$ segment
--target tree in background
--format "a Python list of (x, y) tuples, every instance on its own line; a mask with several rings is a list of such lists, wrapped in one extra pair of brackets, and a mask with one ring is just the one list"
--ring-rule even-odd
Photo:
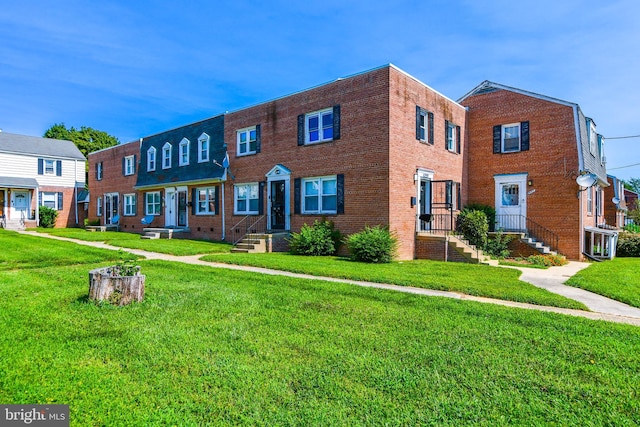
[(624, 180), (624, 187), (628, 189), (637, 193), (640, 193), (640, 178), (631, 178), (627, 180)]
[(66, 140), (73, 141), (83, 155), (87, 158), (89, 153), (117, 145), (121, 142), (115, 137), (105, 132), (88, 127), (82, 126), (79, 130), (73, 127), (67, 128), (63, 122), (52, 126), (42, 135), (47, 138)]

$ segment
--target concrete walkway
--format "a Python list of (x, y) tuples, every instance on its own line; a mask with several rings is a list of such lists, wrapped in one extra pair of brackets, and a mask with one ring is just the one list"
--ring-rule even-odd
[(467, 295), (455, 292), (442, 291), (406, 286), (352, 280), (310, 275), (256, 267), (209, 262), (199, 260), (204, 255), (186, 256), (177, 256), (135, 249), (115, 247), (101, 242), (92, 242), (66, 238), (42, 233), (21, 230), (23, 234), (72, 242), (77, 244), (112, 250), (122, 250), (145, 258), (149, 260), (160, 260), (227, 269), (245, 271), (272, 275), (350, 284), (365, 287), (389, 290), (427, 296), (436, 296), (533, 310), (558, 313), (596, 320), (602, 320), (640, 326), (640, 309), (635, 308), (599, 295), (577, 288), (562, 284), (579, 271), (589, 266), (589, 263), (571, 262), (567, 266), (558, 267), (552, 267), (546, 270), (521, 267), (503, 266), (507, 268), (514, 268), (522, 271), (521, 280), (536, 286), (585, 304), (591, 311), (587, 311), (544, 306)]

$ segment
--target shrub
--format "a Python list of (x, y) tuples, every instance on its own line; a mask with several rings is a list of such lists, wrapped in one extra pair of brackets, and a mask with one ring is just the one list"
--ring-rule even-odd
[(90, 219), (85, 218), (84, 221), (84, 225), (87, 226), (99, 226), (100, 224), (100, 219), (88, 220)]
[(470, 204), (465, 207), (466, 210), (473, 210), (480, 211), (484, 212), (487, 218), (489, 230), (488, 228), (488, 232), (494, 232), (496, 223), (496, 211), (494, 207), (487, 205), (479, 204), (473, 203), (475, 204)]
[(484, 212), (476, 210), (470, 210), (465, 208), (460, 213), (457, 218), (456, 230), (464, 236), (464, 238), (480, 249), (484, 249), (486, 247), (488, 231), (488, 223), (486, 214)]
[(616, 254), (616, 256), (623, 257), (640, 257), (640, 234), (625, 232), (619, 233)]
[(628, 224), (623, 227), (624, 230), (631, 233), (640, 233), (640, 225), (639, 225), (632, 223), (630, 224)]
[(312, 226), (303, 223), (300, 233), (292, 233), (289, 243), (290, 253), (298, 255), (309, 255), (313, 256), (332, 255), (336, 253), (341, 243), (342, 237), (339, 231), (335, 230), (333, 222), (323, 220), (316, 220)]
[(532, 255), (526, 258), (528, 262), (532, 263), (532, 264), (550, 267), (553, 266), (561, 266), (569, 263), (563, 255), (545, 255), (541, 254), (539, 255)]
[(488, 254), (494, 257), (500, 258), (504, 258), (509, 257), (510, 251), (508, 248), (508, 244), (513, 240), (513, 236), (504, 234), (500, 229), (495, 235), (493, 239), (488, 239), (484, 251)]
[(39, 223), (40, 227), (47, 228), (54, 228), (58, 215), (58, 211), (52, 208), (45, 206), (40, 206), (39, 211)]
[(364, 230), (349, 236), (347, 241), (348, 247), (353, 259), (357, 261), (371, 263), (386, 263), (391, 262), (396, 253), (397, 247), (397, 237), (391, 233), (387, 227), (378, 226), (372, 227), (366, 226)]

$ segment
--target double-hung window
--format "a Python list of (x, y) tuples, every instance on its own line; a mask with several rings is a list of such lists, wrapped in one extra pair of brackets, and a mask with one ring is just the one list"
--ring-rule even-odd
[(596, 126), (594, 121), (588, 118), (587, 119), (588, 130), (589, 136), (589, 150), (591, 154), (595, 157), (597, 154), (597, 150), (598, 136), (596, 130)]
[(155, 171), (156, 169), (156, 148), (154, 147), (150, 147), (147, 151), (147, 171)]
[(96, 180), (100, 181), (101, 180), (103, 179), (103, 162), (99, 162), (97, 163), (96, 164)]
[(44, 173), (47, 175), (54, 175), (55, 173), (55, 161), (53, 160), (49, 160), (45, 159), (44, 162)]
[(63, 193), (53, 192), (41, 192), (41, 201), (40, 205), (48, 207), (57, 210), (61, 210), (62, 208), (61, 203), (62, 205), (62, 197)]
[(209, 187), (207, 188), (200, 188), (196, 189), (196, 196), (197, 200), (196, 207), (196, 214), (202, 215), (209, 214), (216, 214), (215, 204), (216, 196), (216, 187)]
[(163, 169), (167, 169), (171, 168), (171, 162), (172, 146), (168, 142), (163, 146), (162, 153), (162, 167)]
[(136, 215), (136, 195), (134, 194), (125, 194), (124, 197), (124, 215), (127, 216), (132, 216)]
[(337, 214), (337, 176), (329, 176), (327, 177), (319, 177), (302, 179), (302, 213), (313, 214)]
[(247, 184), (239, 184), (234, 187), (234, 213), (241, 215), (259, 214), (259, 183), (249, 183)]
[(514, 153), (529, 150), (529, 121), (524, 121), (524, 122), (501, 125), (494, 126), (493, 133), (493, 153)]
[(146, 193), (145, 200), (145, 215), (159, 215), (160, 213), (161, 204), (160, 191), (150, 192)]
[(210, 138), (208, 134), (204, 133), (198, 138), (198, 162), (202, 163), (203, 162), (209, 162), (209, 144)]
[(124, 175), (126, 176), (133, 175), (135, 172), (135, 156), (131, 155), (132, 156), (126, 156), (124, 159)]
[(237, 131), (237, 155), (242, 156), (257, 153), (257, 136), (256, 127), (255, 126), (248, 128)]
[(434, 144), (434, 132), (433, 128), (434, 114), (418, 106), (416, 106), (416, 138), (421, 142), (430, 144)]
[(306, 143), (313, 143), (333, 140), (333, 109), (326, 109), (324, 110), (307, 114), (305, 118), (306, 126)]
[(184, 166), (189, 164), (189, 160), (190, 142), (187, 138), (183, 138), (179, 145), (179, 166)]
[(447, 122), (446, 129), (446, 147), (448, 151), (450, 151), (455, 152), (457, 143), (456, 136), (456, 127), (454, 124)]
[(590, 187), (586, 189), (587, 209), (587, 214), (592, 216), (593, 212), (593, 187)]
[(96, 200), (96, 214), (98, 217), (102, 216), (103, 211), (102, 204), (102, 197), (98, 196)]

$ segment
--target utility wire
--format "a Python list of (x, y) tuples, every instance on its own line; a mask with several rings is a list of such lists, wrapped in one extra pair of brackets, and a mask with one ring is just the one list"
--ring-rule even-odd
[(638, 166), (640, 165), (640, 163), (637, 163), (633, 164), (620, 167), (611, 168), (607, 168), (607, 170), (614, 170), (627, 168), (631, 167)]
[(638, 138), (640, 138), (640, 135), (632, 135), (634, 136), (630, 136), (612, 137), (604, 137), (605, 140), (618, 139)]

